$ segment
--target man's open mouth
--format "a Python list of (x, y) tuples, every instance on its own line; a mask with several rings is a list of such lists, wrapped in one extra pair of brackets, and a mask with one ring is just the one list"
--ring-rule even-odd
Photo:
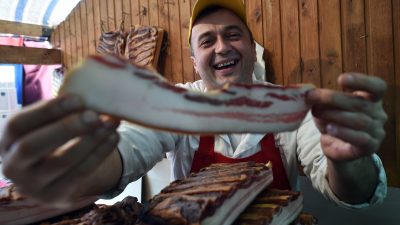
[(216, 64), (212, 67), (214, 67), (214, 69), (219, 70), (225, 69), (235, 66), (239, 61), (238, 59), (235, 59), (227, 61), (220, 63)]

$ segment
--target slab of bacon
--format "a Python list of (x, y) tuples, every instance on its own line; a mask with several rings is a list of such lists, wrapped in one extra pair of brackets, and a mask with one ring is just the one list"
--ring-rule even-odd
[[(290, 224), (298, 218), (296, 222), (299, 224), (307, 224), (303, 219), (298, 217), (303, 207), (302, 203), (303, 199), (300, 193), (287, 190), (267, 189), (260, 193), (255, 199), (237, 219), (234, 223), (234, 225), (286, 225)], [(309, 225), (313, 225), (313, 223)]]
[(95, 225), (104, 225), (108, 224), (123, 225), (132, 225), (139, 224), (139, 217), (144, 207), (141, 203), (138, 203), (137, 198), (130, 196), (126, 196), (122, 201), (118, 202), (113, 205), (99, 205), (94, 207), (87, 212), (83, 213), (76, 213), (69, 218), (56, 218), (45, 221), (43, 221), (38, 225), (87, 225), (91, 224)]
[(140, 66), (147, 67), (152, 67), (156, 68), (157, 64), (153, 61), (159, 58), (156, 55), (158, 44), (158, 37), (159, 33), (157, 28), (153, 26), (145, 26), (135, 25), (137, 26), (132, 26), (126, 40), (125, 58), (129, 59), (132, 63)]
[(52, 217), (64, 214), (75, 210), (80, 209), (93, 203), (94, 199), (87, 200), (79, 202), (68, 208), (61, 209), (47, 206), (37, 203), (37, 202), (22, 196), (17, 192), (14, 185), (9, 185), (11, 186), (4, 187), (0, 189), (0, 225), (17, 225), (28, 224), (43, 220)]
[(312, 88), (308, 86), (286, 87), (258, 84), (251, 85), (235, 84), (217, 91), (203, 92), (190, 91), (170, 84), (158, 74), (133, 66), (128, 62), (115, 56), (91, 56), (82, 65), (67, 76), (61, 89), (61, 93), (73, 93), (81, 96), (88, 108), (150, 127), (166, 130), (188, 133), (243, 133), (247, 132), (256, 133), (263, 133), (285, 131), (297, 128), (310, 108), (305, 103), (306, 92)]
[(97, 47), (96, 48), (96, 52), (100, 54), (112, 54), (120, 56), (123, 56), (125, 51), (125, 43), (126, 33), (121, 30), (117, 31), (113, 31), (103, 32), (102, 33), (98, 41)]
[(228, 225), (232, 223), (235, 219), (256, 196), (261, 191), (272, 182), (272, 170), (264, 164), (249, 162), (229, 164), (215, 164), (202, 170), (198, 173), (191, 174), (188, 178), (173, 182), (150, 200), (149, 207), (144, 216), (144, 222), (151, 224), (170, 224), (174, 225), (183, 224), (211, 224)]

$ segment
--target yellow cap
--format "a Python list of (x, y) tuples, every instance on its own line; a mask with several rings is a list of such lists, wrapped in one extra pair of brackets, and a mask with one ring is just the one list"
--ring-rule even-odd
[(246, 24), (246, 11), (244, 3), (243, 5), (243, 0), (197, 0), (193, 7), (189, 25), (189, 29), (188, 40), (190, 46), (190, 41), (192, 30), (193, 23), (195, 22), (199, 14), (205, 9), (211, 6), (219, 6), (227, 9), (232, 11), (233, 12)]

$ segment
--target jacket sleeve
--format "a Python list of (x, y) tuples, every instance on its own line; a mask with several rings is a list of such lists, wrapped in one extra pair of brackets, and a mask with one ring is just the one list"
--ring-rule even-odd
[(140, 178), (148, 172), (153, 166), (164, 158), (166, 152), (170, 151), (175, 149), (175, 144), (179, 137), (177, 134), (166, 132), (153, 130), (123, 121), (118, 129), (120, 137), (120, 141), (118, 144), (118, 148), (123, 165), (123, 171), (118, 185), (115, 189), (104, 194), (99, 198), (107, 199), (115, 197), (123, 191), (128, 184)]
[(334, 194), (329, 185), (327, 178), (327, 160), (322, 151), (320, 143), (320, 132), (316, 127), (310, 113), (309, 113), (298, 130), (297, 135), (297, 154), (303, 168), (304, 173), (311, 181), (314, 188), (323, 194), (326, 198), (340, 206), (351, 209), (364, 208), (382, 202), (386, 195), (387, 191), (387, 184), (386, 175), (380, 158), (375, 154), (372, 156), (379, 175), (379, 181), (376, 187), (374, 194), (367, 203), (352, 205), (342, 201)]

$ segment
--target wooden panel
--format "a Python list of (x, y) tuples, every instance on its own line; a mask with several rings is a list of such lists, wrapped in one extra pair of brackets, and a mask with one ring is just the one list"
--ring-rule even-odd
[(295, 0), (286, 0), (281, 2), (281, 13), (282, 35), (282, 48), (283, 70), (284, 84), (301, 83), (301, 65), (300, 50), (299, 35), (300, 31), (299, 29), (298, 6), (298, 2)]
[(62, 65), (65, 67), (66, 60), (65, 59), (66, 42), (65, 39), (65, 31), (64, 24), (65, 24), (64, 22), (60, 24), (57, 28), (58, 31), (59, 29), (60, 37), (60, 43), (61, 57)]
[(254, 39), (260, 44), (263, 44), (263, 25), (262, 27), (263, 18), (262, 1), (260, 0), (247, 0), (246, 3), (247, 3), (246, 8), (247, 18), (250, 30), (252, 31)]
[(70, 29), (70, 33), (71, 51), (70, 50), (71, 57), (71, 67), (69, 68), (73, 68), (78, 61), (77, 47), (76, 36), (75, 15), (74, 17), (74, 14), (75, 10), (71, 12), (71, 16), (69, 20), (70, 24), (69, 29)]
[(321, 86), (320, 62), (319, 49), (318, 17), (318, 9), (317, 0), (299, 0), (300, 20), (300, 30), (301, 50), (302, 66), (301, 64), (302, 79), (301, 83), (311, 83), (317, 86), (317, 87)]
[(122, 10), (124, 22), (125, 30), (128, 31), (129, 31), (132, 24), (131, 21), (131, 1), (129, 0), (123, 0), (122, 3)]
[(149, 25), (149, 1), (147, 0), (139, 0), (139, 4), (140, 6), (139, 10), (140, 14), (140, 24), (143, 25)]
[(193, 67), (193, 65), (191, 59), (190, 60), (191, 55), (191, 51), (189, 46), (188, 37), (188, 31), (190, 16), (191, 8), (190, 1), (182, 0), (180, 0), (180, 9), (181, 16), (180, 14), (181, 22), (181, 38), (182, 56), (183, 78), (183, 82), (189, 82), (194, 80)]
[(282, 44), (281, 21), (281, 17), (280, 0), (263, 0), (263, 28), (265, 35), (263, 36), (264, 40), (264, 45), (267, 54), (265, 58), (267, 68), (268, 73), (266, 75), (267, 80), (274, 83), (280, 84), (284, 83), (282, 63)]
[(366, 2), (368, 10), (368, 24), (369, 36), (367, 40), (368, 47), (367, 64), (369, 73), (383, 78), (389, 85), (389, 87), (384, 97), (384, 108), (389, 117), (385, 127), (386, 129), (386, 137), (382, 144), (380, 154), (386, 165), (390, 185), (400, 186), (400, 182), (399, 171), (395, 159), (397, 155), (395, 151), (395, 134), (396, 130), (395, 123), (395, 93), (396, 89), (391, 85), (395, 83), (394, 63), (393, 31), (392, 14), (392, 9), (391, 0), (367, 0)]
[(338, 75), (342, 72), (342, 64), (341, 33), (341, 26), (339, 18), (340, 18), (340, 0), (332, 0), (328, 1), (318, 1), (319, 9), (320, 38), (321, 68), (321, 79), (322, 87), (326, 88), (337, 89), (337, 79)]
[(75, 49), (76, 53), (77, 56), (75, 64), (77, 64), (82, 61), (83, 55), (82, 36), (81, 21), (80, 10), (81, 12), (80, 5), (81, 4), (77, 5), (76, 10), (74, 10), (75, 24), (75, 32), (76, 50)]
[[(396, 160), (396, 168), (400, 168), (400, 90), (400, 40), (400, 0), (393, 0), (393, 6), (394, 38), (393, 37), (394, 43), (394, 49), (395, 55), (394, 59), (395, 71), (395, 83), (392, 87), (395, 93), (395, 115), (394, 115), (396, 123), (396, 133), (395, 140), (396, 138), (395, 147), (395, 151), (397, 155)], [(395, 178), (400, 179), (399, 176)], [(399, 187), (400, 185), (395, 185)]]
[(137, 1), (131, 1), (131, 24), (134, 25), (140, 24), (140, 16), (139, 5), (139, 1), (135, 0)]
[(156, 0), (149, 0), (149, 24), (153, 26), (158, 26), (159, 22), (158, 7), (158, 1)]
[[(88, 24), (87, 13), (86, 3), (87, 2), (84, 1), (80, 2), (80, 6), (81, 32), (82, 54), (82, 58), (85, 58), (89, 53), (89, 45), (90, 45), (88, 32), (89, 22)], [(90, 23), (91, 28), (93, 28), (93, 23)], [(91, 32), (93, 33), (93, 29)]]
[(364, 0), (356, 0), (354, 1), (342, 1), (342, 8), (341, 6), (342, 14), (342, 27), (343, 49), (343, 67), (344, 71), (351, 71), (356, 72), (367, 73), (366, 58), (366, 40), (367, 34), (365, 28), (365, 21)]
[(7, 34), (23, 35), (27, 36), (40, 37), (49, 37), (53, 31), (51, 28), (45, 26), (33, 25), (35, 24), (30, 24), (15, 22), (0, 20), (0, 33)]
[(101, 8), (99, 3), (98, 1), (100, 0), (88, 0), (88, 2), (92, 2), (93, 8), (94, 30), (94, 34), (95, 48), (96, 46), (101, 34), (102, 21), (101, 16)]
[(57, 49), (52, 49), (32, 48), (24, 47), (8, 46), (4, 46), (0, 45), (0, 64), (61, 64), (61, 51)]
[(71, 37), (70, 26), (69, 19), (70, 21), (69, 17), (65, 22), (64, 30), (65, 34), (64, 41), (65, 39), (65, 49), (63, 58), (65, 59), (65, 70), (68, 71), (71, 67), (72, 62), (71, 49)]
[(116, 30), (117, 25), (116, 24), (115, 13), (115, 9), (114, 0), (107, 0), (107, 17), (108, 31), (112, 31)]
[(163, 67), (161, 69), (162, 73), (166, 79), (172, 82), (173, 81), (172, 74), (172, 69), (171, 62), (172, 64), (171, 57), (171, 43), (172, 45), (170, 33), (171, 34), (170, 26), (169, 13), (169, 6), (168, 8), (169, 2), (167, 1), (159, 1), (159, 8), (158, 6), (159, 14), (159, 26), (163, 28), (167, 33), (168, 37), (167, 46), (164, 53), (164, 58), (162, 59), (162, 63)]
[(98, 4), (94, 5), (92, 0), (87, 0), (86, 3), (87, 22), (88, 24), (88, 48), (89, 54), (95, 54), (96, 52), (96, 46), (97, 40), (100, 36), (101, 32), (100, 25), (100, 9)]
[(169, 12), (170, 27), (169, 38), (173, 41), (170, 47), (170, 50), (173, 54), (170, 55), (171, 59), (172, 73), (172, 83), (183, 83), (182, 62), (182, 58), (181, 51), (182, 53), (181, 44), (180, 14), (179, 9), (179, 0), (169, 0), (168, 4)]
[(123, 1), (121, 0), (116, 0), (114, 3), (115, 9), (115, 13), (116, 29), (122, 28), (121, 27), (121, 25), (125, 26), (122, 22), (124, 18), (123, 17)]
[(54, 48), (55, 48), (59, 49), (61, 44), (60, 43), (60, 31), (61, 30), (58, 29), (54, 30), (51, 36), (51, 38), (50, 42), (52, 43), (53, 47)]

